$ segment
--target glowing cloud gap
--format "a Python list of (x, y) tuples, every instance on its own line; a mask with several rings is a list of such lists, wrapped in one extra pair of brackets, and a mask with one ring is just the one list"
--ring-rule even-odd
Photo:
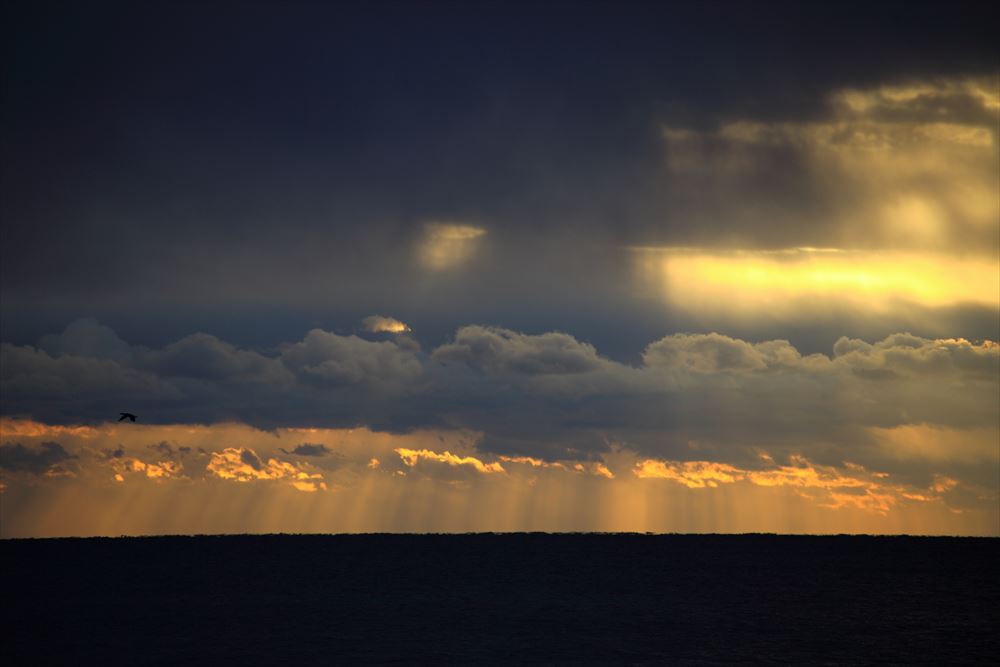
[(970, 257), (960, 259), (925, 253), (881, 253), (832, 249), (788, 249), (780, 251), (716, 251), (664, 247), (633, 249), (635, 265), (640, 285), (659, 293), (667, 302), (695, 312), (734, 310), (749, 317), (765, 309), (769, 312), (789, 312), (802, 308), (817, 299), (848, 304), (867, 312), (888, 310), (901, 301), (932, 307), (971, 304), (1000, 308), (1000, 264), (990, 259)]
[(424, 233), (417, 247), (417, 255), (421, 266), (431, 271), (441, 271), (458, 267), (466, 263), (476, 251), (482, 236), (486, 233), (485, 229), (467, 224), (434, 222), (425, 224)]

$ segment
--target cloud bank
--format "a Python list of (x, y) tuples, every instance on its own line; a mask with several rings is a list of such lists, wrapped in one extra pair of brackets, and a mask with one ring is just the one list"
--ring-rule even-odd
[[(373, 340), (316, 330), (267, 354), (234, 346), (207, 334), (195, 334), (157, 349), (128, 345), (110, 329), (93, 320), (81, 320), (35, 346), (2, 345), (4, 413), (59, 426), (97, 425), (128, 408), (150, 424), (239, 422), (263, 429), (298, 427), (335, 428), (363, 427), (395, 433), (431, 428), (480, 433), (479, 449), (492, 454), (548, 460), (595, 457), (617, 442), (652, 458), (684, 460), (709, 453), (714, 461), (743, 466), (763, 449), (785, 461), (798, 454), (825, 465), (846, 459), (873, 466), (889, 465), (917, 480), (932, 476), (931, 456), (899, 457), (913, 441), (913, 451), (931, 451), (925, 441), (935, 433), (968, 433), (949, 462), (936, 458), (937, 471), (987, 480), (989, 471), (976, 471), (983, 435), (995, 432), (1000, 386), (1000, 347), (995, 342), (924, 338), (903, 333), (873, 342), (841, 337), (828, 354), (802, 354), (785, 340), (746, 341), (715, 333), (670, 335), (649, 343), (636, 366), (607, 359), (593, 346), (565, 333), (528, 334), (479, 324), (460, 328), (449, 342), (425, 352), (411, 339)], [(290, 453), (318, 457), (324, 450), (303, 443)]]

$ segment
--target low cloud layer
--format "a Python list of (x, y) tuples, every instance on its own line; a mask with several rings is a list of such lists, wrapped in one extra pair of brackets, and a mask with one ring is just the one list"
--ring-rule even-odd
[[(8, 451), (57, 452), (60, 456), (34, 457), (29, 467), (3, 467), (0, 536), (106, 535), (164, 533), (297, 532), (364, 531), (570, 530), (838, 532), (994, 534), (997, 515), (997, 491), (940, 473), (917, 484), (892, 471), (869, 467), (847, 460), (826, 466), (799, 454), (781, 463), (762, 450), (752, 462), (739, 465), (712, 460), (712, 452), (695, 452), (689, 460), (649, 457), (617, 443), (594, 455), (569, 455), (558, 460), (496, 454), (481, 449), (477, 433), (425, 430), (404, 434), (377, 433), (366, 429), (278, 429), (267, 432), (236, 424), (190, 425), (106, 424), (83, 431), (6, 418), (0, 421), (2, 434), (23, 444)], [(309, 458), (289, 453), (283, 443), (298, 441), (306, 433), (327, 455)], [(323, 467), (325, 458), (336, 458), (338, 466)]]
[[(649, 457), (673, 460), (708, 459), (743, 466), (763, 448), (784, 463), (797, 454), (824, 465), (850, 460), (866, 465), (891, 466), (914, 481), (926, 481), (936, 472), (987, 481), (989, 471), (976, 465), (988, 452), (975, 442), (996, 430), (996, 406), (1000, 397), (1000, 347), (995, 342), (923, 338), (903, 333), (872, 342), (842, 337), (828, 354), (802, 354), (785, 340), (746, 341), (719, 334), (673, 334), (650, 343), (636, 366), (609, 360), (593, 346), (565, 333), (528, 334), (480, 325), (459, 328), (452, 341), (425, 352), (412, 339), (374, 340), (316, 330), (270, 354), (242, 349), (205, 334), (196, 334), (158, 349), (127, 345), (109, 327), (84, 319), (33, 347), (3, 344), (5, 414), (54, 424), (96, 425), (128, 409), (145, 424), (242, 422), (263, 429), (295, 427), (347, 428), (360, 426), (402, 434), (423, 427), (480, 433), (479, 449), (492, 454), (546, 460), (596, 457), (617, 442)], [(950, 436), (971, 444), (953, 458), (900, 455), (912, 440), (914, 452), (935, 450), (927, 441)], [(318, 459), (325, 453), (321, 445), (303, 443), (288, 453)], [(241, 461), (248, 469), (265, 470), (266, 462)], [(933, 435), (966, 432), (970, 437)]]

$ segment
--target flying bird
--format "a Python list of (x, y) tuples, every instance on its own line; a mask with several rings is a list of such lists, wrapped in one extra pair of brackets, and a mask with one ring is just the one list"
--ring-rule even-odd
[(127, 419), (134, 423), (137, 418), (135, 414), (125, 412), (121, 412), (120, 415), (119, 422), (123, 421)]

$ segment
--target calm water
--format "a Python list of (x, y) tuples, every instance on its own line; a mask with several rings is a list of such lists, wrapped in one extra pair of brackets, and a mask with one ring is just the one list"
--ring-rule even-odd
[(1000, 653), (999, 539), (956, 538), (720, 536), (565, 535), (514, 534), (442, 536), (258, 536), (109, 539), (10, 540), (0, 543), (3, 560), (3, 656), (8, 664), (194, 663), (377, 664), (728, 664), (733, 662), (853, 664), (878, 663), (992, 663)]

